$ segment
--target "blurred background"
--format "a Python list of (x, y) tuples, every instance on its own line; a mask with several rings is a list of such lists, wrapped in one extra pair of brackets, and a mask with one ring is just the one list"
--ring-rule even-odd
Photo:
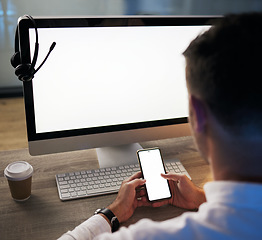
[(0, 151), (23, 148), (27, 148), (27, 138), (24, 105), (22, 94), (22, 84), (15, 75), (14, 70), (10, 63), (10, 59), (14, 52), (14, 39), (17, 20), (20, 16), (27, 14), (34, 16), (72, 16), (103, 15), (198, 15), (223, 15), (229, 13), (236, 13), (262, 11), (262, 0), (43, 0), (0, 0)]
[(262, 0), (44, 0), (0, 0), (0, 74), (0, 97), (22, 96), (22, 83), (18, 81), (10, 64), (10, 58), (14, 52), (14, 36), (18, 17), (27, 14), (34, 16), (58, 16), (109, 15), (191, 15), (223, 15), (229, 13), (234, 13), (256, 11), (262, 11)]

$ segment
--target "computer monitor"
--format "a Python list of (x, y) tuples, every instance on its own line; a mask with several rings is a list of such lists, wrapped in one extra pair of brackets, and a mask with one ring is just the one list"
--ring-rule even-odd
[[(150, 140), (171, 138), (191, 134), (187, 123), (188, 111), (187, 92), (185, 78), (185, 61), (182, 53), (188, 45), (197, 35), (210, 27), (209, 20), (214, 17), (137, 16), (123, 16), (111, 17), (48, 18), (34, 17), (37, 26), (39, 41), (38, 65), (44, 58), (52, 42), (56, 42), (56, 46), (44, 65), (35, 75), (32, 81), (23, 82), (29, 150), (31, 155), (36, 155), (94, 148), (105, 149), (110, 146), (121, 151), (125, 154), (118, 163), (109, 161), (108, 151), (103, 151), (106, 159), (99, 162), (100, 166), (119, 165), (128, 160), (126, 144), (137, 143)], [(19, 40), (23, 63), (30, 63), (34, 53), (35, 41), (35, 30), (30, 20), (22, 17), (19, 22)], [(136, 159), (135, 150), (132, 145), (131, 149), (132, 155), (131, 159)], [(102, 159), (102, 153), (98, 152)]]

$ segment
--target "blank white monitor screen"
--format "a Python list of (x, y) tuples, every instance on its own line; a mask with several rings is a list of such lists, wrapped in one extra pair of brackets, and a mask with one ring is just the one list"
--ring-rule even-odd
[[(43, 59), (52, 42), (56, 41), (56, 46), (45, 64), (36, 75), (33, 81), (33, 91), (36, 133), (44, 133), (48, 132), (116, 125), (186, 117), (188, 116), (187, 92), (185, 78), (185, 61), (182, 54), (190, 42), (201, 32), (210, 27), (208, 26), (136, 26), (134, 27), (107, 27), (53, 28), (42, 28), (38, 29), (40, 49), (38, 59)], [(34, 52), (35, 34), (34, 29), (30, 29), (31, 57)]]

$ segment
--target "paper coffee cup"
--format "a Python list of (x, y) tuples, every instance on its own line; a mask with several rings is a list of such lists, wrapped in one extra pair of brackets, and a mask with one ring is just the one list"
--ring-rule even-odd
[(5, 177), (7, 178), (11, 194), (13, 199), (17, 201), (24, 201), (28, 199), (30, 197), (31, 193), (31, 185), (32, 181), (33, 167), (28, 163), (24, 161), (18, 161), (9, 164), (4, 171)]

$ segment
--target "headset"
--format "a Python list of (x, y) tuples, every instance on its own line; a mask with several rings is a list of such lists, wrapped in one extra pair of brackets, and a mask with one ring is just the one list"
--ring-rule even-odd
[(15, 36), (15, 53), (11, 58), (11, 64), (15, 69), (15, 73), (19, 80), (23, 81), (24, 82), (30, 81), (34, 78), (34, 74), (40, 69), (47, 59), (49, 55), (54, 48), (56, 44), (54, 41), (50, 47), (49, 51), (45, 58), (38, 68), (35, 71), (35, 66), (37, 61), (38, 53), (39, 49), (38, 34), (36, 23), (32, 16), (28, 15), (24, 15), (23, 17), (25, 17), (29, 19), (33, 25), (33, 26), (35, 30), (35, 36), (36, 36), (34, 52), (33, 58), (31, 64), (29, 63), (22, 63), (21, 48), (20, 50), (19, 43), (19, 28), (17, 25)]

